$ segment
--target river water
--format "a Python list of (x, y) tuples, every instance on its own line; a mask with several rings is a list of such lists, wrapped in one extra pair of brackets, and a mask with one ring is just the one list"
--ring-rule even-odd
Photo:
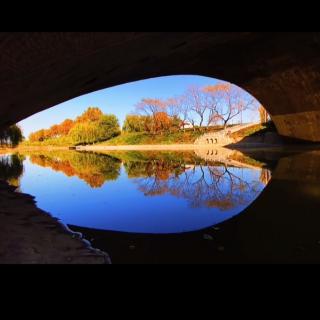
[(34, 195), (38, 206), (60, 220), (74, 231), (80, 232), (95, 247), (107, 252), (113, 263), (253, 263), (320, 262), (320, 151), (307, 151), (239, 152), (227, 150), (200, 150), (198, 151), (172, 152), (150, 151), (146, 152), (130, 151), (115, 152), (37, 151), (0, 156), (0, 178), (17, 187), (17, 191)]

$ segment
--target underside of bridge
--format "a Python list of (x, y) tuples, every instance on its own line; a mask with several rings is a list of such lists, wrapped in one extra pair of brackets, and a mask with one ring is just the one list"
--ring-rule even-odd
[(316, 32), (148, 32), (130, 32), (72, 33), (68, 32), (40, 33), (11, 33), (1, 32), (0, 37), (0, 126), (7, 126), (17, 122), (33, 114), (75, 97), (101, 89), (116, 85), (159, 76), (187, 74), (208, 76), (232, 82), (247, 90), (259, 100), (271, 114), (280, 134), (290, 137), (311, 141), (320, 141), (320, 46), (320, 33)]

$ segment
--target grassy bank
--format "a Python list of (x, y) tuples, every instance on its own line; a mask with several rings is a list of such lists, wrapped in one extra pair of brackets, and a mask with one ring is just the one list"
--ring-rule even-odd
[[(159, 134), (153, 134), (145, 132), (137, 133), (131, 133), (123, 132), (118, 136), (109, 140), (90, 145), (97, 146), (97, 147), (102, 146), (108, 147), (115, 146), (151, 146), (158, 145), (162, 146), (169, 145), (167, 146), (178, 145), (193, 145), (196, 140), (202, 135), (208, 132), (214, 132), (221, 131), (220, 126), (215, 128), (210, 128), (210, 131), (203, 130), (196, 130), (188, 129), (184, 131), (172, 132), (173, 133), (168, 132)], [(76, 145), (74, 144), (70, 138), (66, 137), (59, 137), (61, 138), (49, 139), (43, 141), (35, 142), (25, 141), (19, 145), (19, 149), (37, 148), (42, 149), (65, 149)], [(233, 134), (233, 138), (237, 141), (247, 137), (257, 136), (265, 134), (267, 132), (273, 131), (275, 130), (267, 125), (257, 125), (239, 131)]]
[(202, 133), (195, 131), (190, 130), (185, 132), (165, 133), (156, 135), (147, 133), (122, 133), (120, 136), (99, 144), (98, 145), (112, 146), (125, 145), (159, 145), (182, 144), (193, 144), (195, 141)]
[(66, 137), (60, 137), (62, 138), (47, 139), (43, 141), (32, 142), (28, 140), (24, 141), (18, 146), (22, 148), (27, 147), (25, 148), (32, 147), (64, 147), (73, 146), (74, 144), (70, 138)]
[(269, 132), (276, 132), (276, 130), (273, 124), (268, 124), (270, 123), (266, 124), (258, 124), (238, 131), (233, 134), (232, 133), (232, 138), (234, 138), (236, 140), (243, 139), (249, 137), (258, 137), (263, 135)]
[[(187, 144), (193, 144), (196, 139), (202, 134), (199, 131), (187, 130), (184, 133), (183, 131), (172, 133), (153, 134), (147, 133), (128, 133), (124, 132), (120, 135), (116, 137), (106, 141), (95, 144), (98, 145), (112, 146), (129, 145), (154, 145)], [(62, 138), (48, 139), (44, 141), (40, 142), (36, 142), (24, 141), (19, 147), (61, 147), (67, 147), (76, 145), (67, 137)]]
[[(140, 133), (130, 133), (122, 132), (122, 134), (114, 138), (104, 142), (96, 144), (98, 146), (115, 146), (148, 145), (183, 145), (194, 144), (197, 139), (202, 135), (209, 132), (216, 132), (222, 130), (222, 127), (217, 126), (208, 130), (196, 130), (188, 129), (184, 131), (175, 132), (171, 133), (169, 132), (160, 134)], [(245, 138), (251, 136), (257, 136), (276, 130), (268, 124), (264, 125), (256, 125), (239, 131), (233, 134), (233, 138), (237, 140)]]

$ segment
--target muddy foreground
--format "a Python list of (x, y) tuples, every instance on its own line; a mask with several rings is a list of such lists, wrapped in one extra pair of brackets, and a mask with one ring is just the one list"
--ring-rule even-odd
[(87, 241), (82, 238), (81, 234), (71, 232), (56, 219), (47, 213), (37, 208), (33, 197), (28, 195), (15, 192), (15, 188), (9, 186), (0, 180), (0, 264), (109, 264), (110, 260), (107, 254), (99, 250), (93, 249)]

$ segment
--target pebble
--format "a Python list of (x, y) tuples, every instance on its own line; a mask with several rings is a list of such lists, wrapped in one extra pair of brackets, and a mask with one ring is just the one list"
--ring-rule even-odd
[(207, 240), (211, 241), (215, 239), (210, 235), (206, 234), (204, 234), (203, 238), (206, 240)]

